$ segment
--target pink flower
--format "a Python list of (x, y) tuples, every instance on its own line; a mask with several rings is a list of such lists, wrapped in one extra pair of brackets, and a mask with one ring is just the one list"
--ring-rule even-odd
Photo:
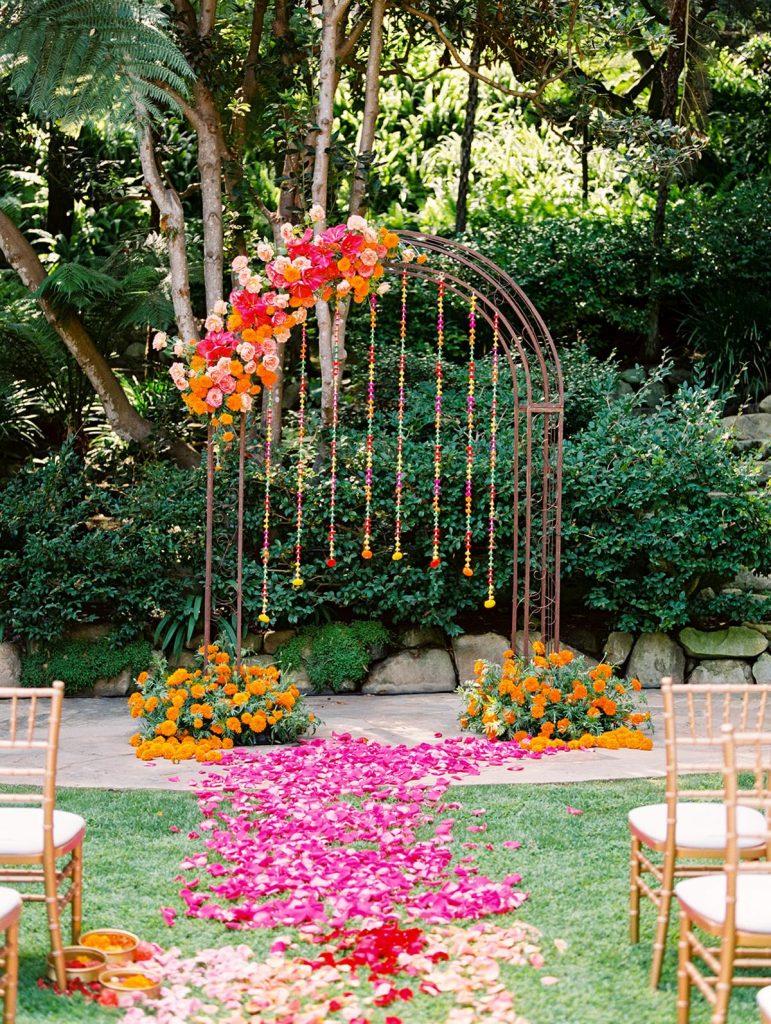
[(263, 358), (263, 364), (267, 370), (274, 372), (278, 369), (280, 365), (280, 361), (276, 355), (269, 355)]
[(173, 908), (167, 907), (160, 908), (160, 912), (167, 927), (173, 927), (175, 922), (176, 912)]
[(260, 241), (257, 246), (257, 254), (260, 260), (267, 263), (269, 261), (273, 258), (274, 252), (273, 248), (268, 242)]
[(363, 231), (368, 227), (367, 222), (364, 218), (358, 215), (353, 215), (349, 217), (346, 225), (349, 231)]
[(251, 280), (252, 276), (251, 272), (248, 267), (245, 267), (239, 271), (237, 276), (239, 283), (242, 287), (246, 285), (249, 280)]
[(319, 204), (315, 204), (310, 208), (309, 215), (310, 220), (314, 223), (319, 223), (325, 219), (325, 212), (323, 207)]
[(223, 377), (219, 384), (219, 388), (225, 396), (231, 394), (236, 390), (236, 381), (232, 376), (228, 375)]
[(223, 300), (220, 299), (215, 302), (213, 308), (213, 313), (220, 316), (224, 316), (227, 312), (228, 308), (227, 303)]
[(153, 350), (160, 351), (166, 348), (168, 343), (167, 335), (163, 332), (159, 332), (154, 335), (152, 342)]
[(215, 409), (221, 407), (223, 400), (223, 391), (216, 387), (212, 387), (208, 392), (205, 399), (206, 404)]
[(242, 359), (247, 362), (253, 359), (255, 352), (254, 345), (248, 342), (243, 342), (238, 348), (238, 352)]
[(250, 411), (252, 409), (253, 401), (252, 396), (243, 392), (241, 395), (241, 406), (243, 411), (246, 412)]
[(247, 268), (249, 261), (247, 256), (244, 255), (240, 255), (235, 257), (231, 265), (233, 270), (237, 272), (237, 273)]

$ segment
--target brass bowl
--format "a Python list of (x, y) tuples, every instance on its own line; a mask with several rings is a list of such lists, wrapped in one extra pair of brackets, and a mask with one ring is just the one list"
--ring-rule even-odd
[[(97, 981), (107, 965), (107, 958), (104, 952), (82, 945), (64, 947), (63, 952), (65, 963), (65, 974), (67, 981), (79, 980), (84, 983), (91, 983)], [(47, 974), (51, 980), (56, 981), (55, 959), (52, 953), (47, 958)], [(72, 961), (84, 961), (95, 965), (87, 967), (72, 967), (68, 965)]]
[[(140, 966), (133, 966), (113, 967), (101, 971), (98, 978), (99, 982), (105, 989), (118, 993), (129, 993), (149, 998), (159, 998), (161, 990), (161, 981), (149, 974)], [(152, 983), (144, 987), (130, 987), (125, 985), (125, 978), (140, 976)]]
[[(123, 965), (133, 963), (139, 940), (137, 936), (125, 930), (113, 928), (90, 929), (90, 930), (81, 935), (80, 942), (84, 946), (96, 949), (104, 954), (107, 964)], [(97, 936), (114, 936), (123, 940), (120, 950), (109, 951), (99, 946), (90, 946), (89, 939)]]

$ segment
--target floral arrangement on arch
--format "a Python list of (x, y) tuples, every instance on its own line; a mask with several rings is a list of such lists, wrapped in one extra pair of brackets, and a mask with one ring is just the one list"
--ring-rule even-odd
[(505, 651), (502, 665), (479, 659), (474, 666), (475, 678), (458, 687), (465, 705), (458, 719), (462, 728), (484, 735), (491, 739), (515, 740), (528, 749), (595, 747), (651, 749), (653, 740), (640, 729), (650, 725), (650, 714), (640, 708), (646, 703), (639, 679), (623, 680), (615, 676), (612, 667), (604, 662), (590, 669), (583, 658), (565, 650), (547, 654), (543, 644), (537, 640), (532, 646), (534, 654), (531, 658), (518, 657), (512, 650)]
[[(266, 240), (257, 245), (257, 257), (264, 265), (258, 273), (245, 255), (237, 256), (231, 265), (240, 286), (231, 292), (228, 302), (218, 301), (205, 321), (206, 334), (201, 341), (174, 340), (171, 376), (191, 414), (219, 419), (215, 426), (230, 427), (233, 413), (248, 412), (262, 386), (273, 387), (279, 366), (279, 346), (289, 340), (293, 328), (305, 322), (308, 309), (319, 300), (350, 299), (360, 304), (374, 291), (383, 294), (389, 287), (383, 280), (384, 261), (399, 256), (406, 262), (425, 262), (426, 257), (408, 248), (401, 249), (398, 236), (384, 227), (371, 225), (361, 216), (351, 216), (347, 222), (318, 231), (315, 226), (326, 216), (321, 206), (313, 206), (309, 214), (310, 225), (303, 229), (286, 222), (279, 231), (287, 252), (278, 254)], [(155, 350), (165, 350), (170, 343), (166, 335), (159, 331), (152, 342)]]
[(196, 759), (200, 762), (218, 762), (224, 752), (236, 745), (290, 742), (301, 735), (314, 732), (318, 723), (315, 715), (307, 710), (297, 687), (282, 681), (278, 669), (272, 666), (235, 665), (230, 653), (214, 643), (208, 647), (208, 660), (204, 666), (202, 646), (197, 653), (198, 667), (192, 670), (179, 668), (169, 674), (164, 658), (156, 657), (148, 670), (137, 676), (138, 690), (127, 699), (133, 717), (142, 720), (141, 731), (130, 738), (137, 757), (144, 760), (160, 757), (173, 761)]

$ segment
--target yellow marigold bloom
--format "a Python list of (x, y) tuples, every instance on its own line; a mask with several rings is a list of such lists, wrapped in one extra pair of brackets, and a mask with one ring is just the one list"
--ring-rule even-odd
[(201, 714), (203, 718), (209, 720), (213, 718), (214, 711), (212, 705), (208, 704), (201, 704)]
[(263, 696), (266, 691), (266, 686), (262, 681), (254, 680), (249, 683), (247, 688), (250, 694), (256, 696)]
[(170, 720), (166, 720), (156, 726), (155, 731), (159, 736), (165, 736), (167, 737), (173, 735), (176, 731), (176, 724)]
[(200, 718), (195, 718), (193, 721), (193, 726), (197, 729), (201, 729), (203, 726), (203, 720)]
[(244, 691), (239, 691), (234, 694), (232, 699), (232, 703), (236, 706), (241, 706), (247, 703), (249, 699), (249, 694)]
[(537, 654), (533, 659), (533, 663), (536, 667), (541, 668), (549, 668), (549, 663), (547, 659)]
[(169, 707), (166, 711), (166, 719), (172, 722), (176, 722), (179, 716), (180, 710), (176, 707)]
[(482, 660), (477, 660), (474, 662), (473, 669), (475, 675), (480, 675), (484, 672), (485, 666), (485, 662)]
[(539, 655), (544, 655), (546, 649), (544, 644), (540, 641), (534, 641), (531, 646), (534, 654)]
[(226, 737), (222, 741), (222, 747), (225, 749), (232, 749), (234, 744), (232, 739)]
[(191, 687), (190, 693), (193, 698), (199, 699), (204, 697), (206, 692), (205, 687), (201, 684), (196, 684)]
[(135, 733), (130, 737), (129, 744), (133, 747), (138, 747), (142, 742), (142, 738), (139, 733)]
[(180, 685), (185, 682), (190, 678), (189, 672), (183, 668), (179, 668), (167, 678), (167, 686), (171, 687)]
[(233, 716), (229, 716), (226, 721), (226, 725), (229, 730), (233, 732), (240, 733), (241, 731), (241, 724), (239, 719)]

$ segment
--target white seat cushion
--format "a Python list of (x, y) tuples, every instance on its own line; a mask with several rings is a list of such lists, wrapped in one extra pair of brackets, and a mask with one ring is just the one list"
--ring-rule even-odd
[(17, 918), (21, 908), (22, 903), (20, 895), (14, 890), (6, 887), (0, 887), (0, 930), (4, 930)]
[[(676, 843), (678, 847), (706, 850), (720, 850), (726, 846), (726, 810), (724, 804), (710, 803), (684, 803), (677, 804), (676, 831)], [(629, 812), (628, 819), (630, 826), (655, 843), (662, 844), (666, 842), (667, 804), (655, 804), (635, 808)], [(740, 849), (764, 845), (768, 827), (764, 816), (753, 808), (738, 806), (737, 811), (737, 821)]]
[[(43, 853), (43, 810), (34, 808), (17, 808), (1, 807), (0, 812), (0, 860), (5, 856), (35, 856)], [(54, 847), (65, 851), (75, 846), (77, 837), (85, 831), (85, 822), (83, 818), (71, 812), (54, 810)]]
[[(738, 873), (737, 881), (736, 930), (771, 936), (771, 871), (767, 874)], [(719, 926), (723, 923), (725, 916), (726, 892), (726, 880), (723, 872), (685, 879), (675, 886), (675, 893), (682, 906)]]
[(757, 998), (758, 1005), (763, 1015), (767, 1018), (771, 1020), (771, 986), (767, 986), (759, 991)]

